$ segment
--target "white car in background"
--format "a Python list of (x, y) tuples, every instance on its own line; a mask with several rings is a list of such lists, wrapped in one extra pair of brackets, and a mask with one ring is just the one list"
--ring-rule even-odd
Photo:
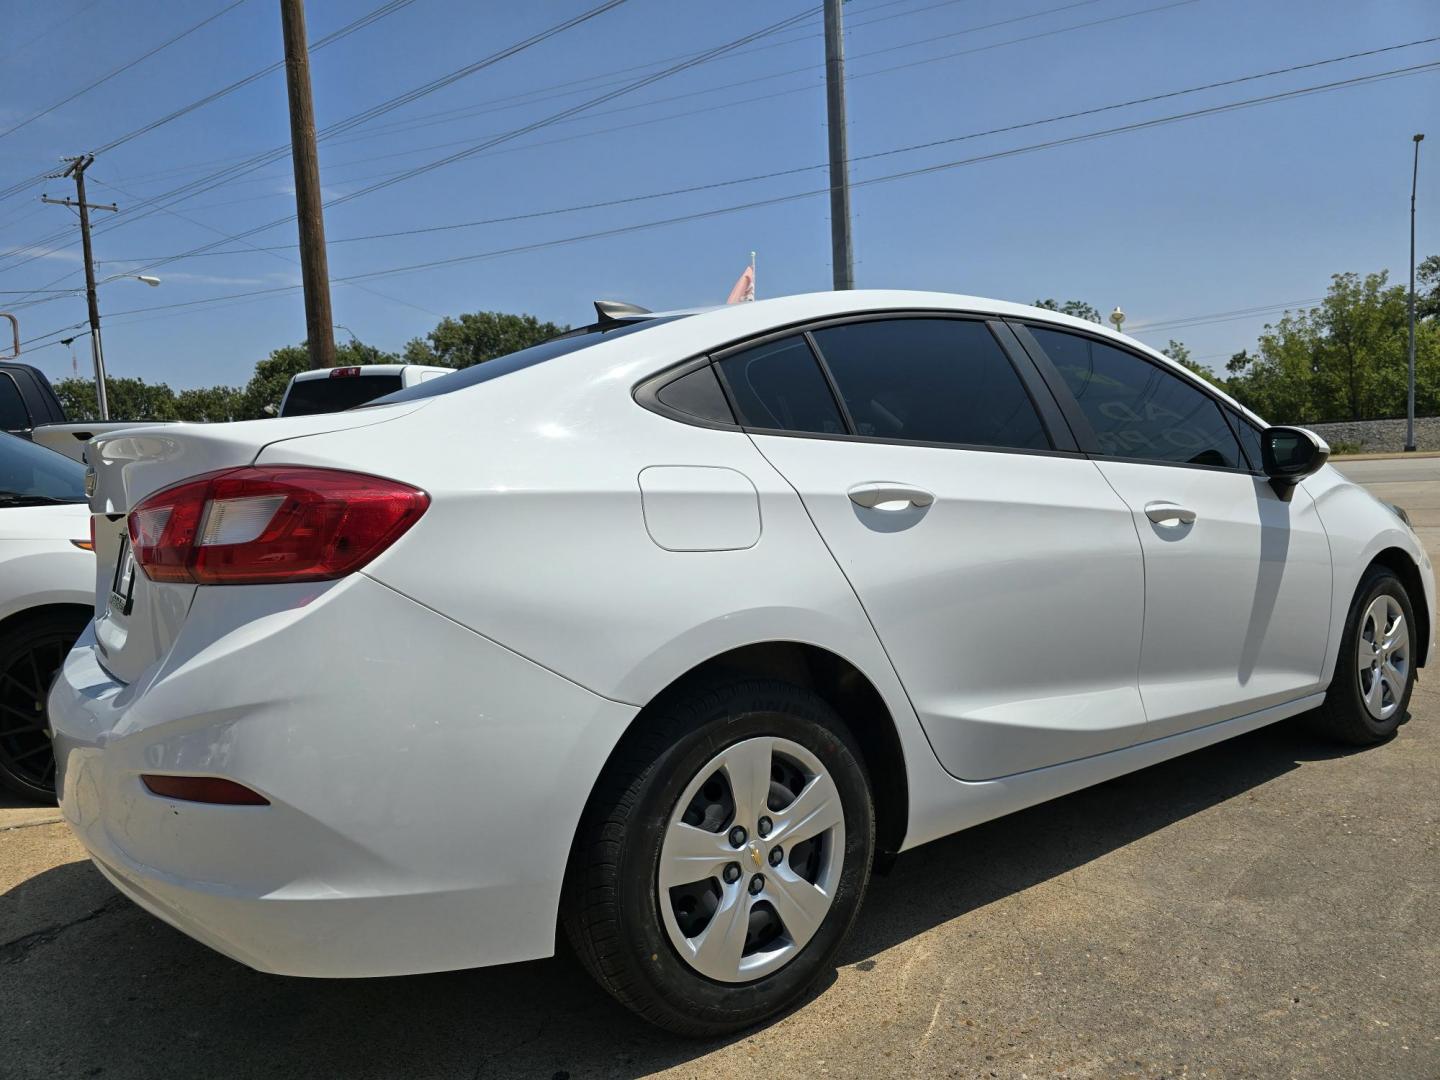
[(405, 364), (377, 364), (316, 369), (298, 373), (290, 381), (277, 413), (281, 417), (308, 415), (341, 411), (365, 404), (379, 397), (452, 373), (454, 369), (445, 367)]
[(1378, 744), (1404, 721), (1416, 670), (1433, 651), (1432, 564), (1404, 519), (1326, 465), (1326, 445), (1300, 428), (1272, 428), (1160, 354), (1106, 329), (1049, 311), (946, 294), (859, 291), (783, 298), (694, 313), (606, 315), (591, 327), (334, 415), (130, 432), (95, 442), (96, 621), (67, 659), (50, 698), (64, 813), (102, 871), (140, 906), (255, 969), (304, 976), (384, 976), (547, 957), (562, 926), (595, 979), (638, 1014), (678, 1032), (713, 1035), (755, 1023), (792, 1005), (830, 964), (857, 914), (872, 866), (937, 837), (1304, 712), (1341, 741)]
[(92, 617), (96, 563), (90, 547), (90, 514), (83, 487), (84, 468), (67, 458), (12, 435), (0, 433), (0, 787), (29, 799), (54, 800), (54, 762), (48, 734), (45, 706), (50, 684), (66, 653)]

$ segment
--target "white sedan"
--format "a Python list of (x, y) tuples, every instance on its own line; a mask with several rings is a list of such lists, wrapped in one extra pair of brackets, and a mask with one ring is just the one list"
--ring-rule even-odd
[(28, 799), (54, 801), (54, 763), (47, 731), (45, 706), (51, 681), (68, 651), (92, 616), (96, 561), (90, 551), (90, 515), (83, 487), (84, 468), (74, 461), (15, 436), (0, 432), (0, 788)]
[(872, 867), (934, 838), (1301, 713), (1350, 744), (1381, 743), (1404, 721), (1416, 670), (1431, 654), (1435, 597), (1431, 563), (1404, 518), (1325, 465), (1326, 445), (1302, 429), (1271, 427), (1151, 349), (1094, 325), (1028, 306), (934, 293), (850, 291), (659, 315), (598, 307), (597, 324), (336, 415), (132, 432), (97, 440), (92, 505), (100, 570), (95, 623), (67, 659), (50, 698), (64, 812), (102, 871), (137, 903), (219, 951), (263, 971), (326, 977), (382, 976), (505, 963), (550, 955), (561, 927), (597, 981), (641, 1016), (679, 1032), (708, 1035), (751, 1025), (794, 1003), (830, 964), (858, 912)]

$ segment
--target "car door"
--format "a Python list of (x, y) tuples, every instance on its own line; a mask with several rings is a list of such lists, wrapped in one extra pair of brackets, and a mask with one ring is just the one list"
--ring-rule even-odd
[(1120, 748), (1144, 738), (1145, 720), (1136, 679), (1143, 614), (1143, 563), (1128, 508), (1075, 446), (1052, 399), (1004, 324), (929, 314), (865, 319), (821, 326), (724, 353), (716, 361), (737, 415), (763, 454), (792, 484), (869, 616), (943, 766), (963, 779), (988, 780)]
[[(1290, 701), (1317, 690), (1328, 645), (1331, 580), (1329, 544), (1311, 497), (1299, 486), (1287, 498), (1277, 494), (1241, 445), (1234, 424), (1246, 422), (1196, 383), (1158, 361), (1099, 338), (1033, 324), (1021, 338), (1037, 350), (1042, 370), (1060, 382), (1059, 393), (1082, 445), (1088, 445), (1102, 474), (1129, 507), (1145, 554), (1145, 619), (1139, 686), (1154, 736), (1163, 736)], [(1259, 445), (1253, 430), (1245, 432), (1247, 444)]]

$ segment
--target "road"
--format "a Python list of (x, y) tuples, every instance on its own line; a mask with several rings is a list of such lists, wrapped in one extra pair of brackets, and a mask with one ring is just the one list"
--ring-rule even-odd
[[(1413, 719), (1390, 744), (1360, 752), (1337, 751), (1288, 722), (908, 852), (888, 877), (877, 880), (835, 972), (809, 1001), (773, 1025), (734, 1039), (697, 1043), (675, 1040), (641, 1024), (601, 995), (569, 957), (482, 971), (341, 984), (260, 976), (197, 945), (119, 898), (82, 856), (52, 808), (0, 807), (0, 1078), (18, 1078), (478, 1077), (793, 1076), (1126, 1077), (1440, 1077), (1440, 684), (1428, 673), (1412, 700)], [(1347, 473), (1409, 509), (1437, 554), (1440, 550), (1440, 460), (1340, 463)]]

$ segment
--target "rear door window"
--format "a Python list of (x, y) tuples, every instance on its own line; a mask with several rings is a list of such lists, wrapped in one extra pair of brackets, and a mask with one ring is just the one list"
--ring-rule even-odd
[(899, 318), (856, 322), (817, 330), (813, 336), (859, 435), (901, 441), (1019, 449), (1048, 449), (1052, 446), (1037, 411), (1020, 378), (989, 329), (979, 321), (939, 318)]
[(1113, 457), (1234, 469), (1245, 467), (1240, 445), (1215, 400), (1182, 377), (1132, 353), (1092, 338), (1033, 324), (1029, 327), (1060, 375), (1093, 429), (1102, 454)]
[(9, 431), (20, 431), (29, 430), (32, 426), (30, 415), (21, 396), (20, 390), (13, 377), (6, 372), (0, 372), (0, 430)]
[(806, 339), (797, 335), (757, 346), (729, 355), (719, 363), (741, 423), (748, 427), (795, 432), (838, 435), (847, 433), (846, 425), (827, 382)]

